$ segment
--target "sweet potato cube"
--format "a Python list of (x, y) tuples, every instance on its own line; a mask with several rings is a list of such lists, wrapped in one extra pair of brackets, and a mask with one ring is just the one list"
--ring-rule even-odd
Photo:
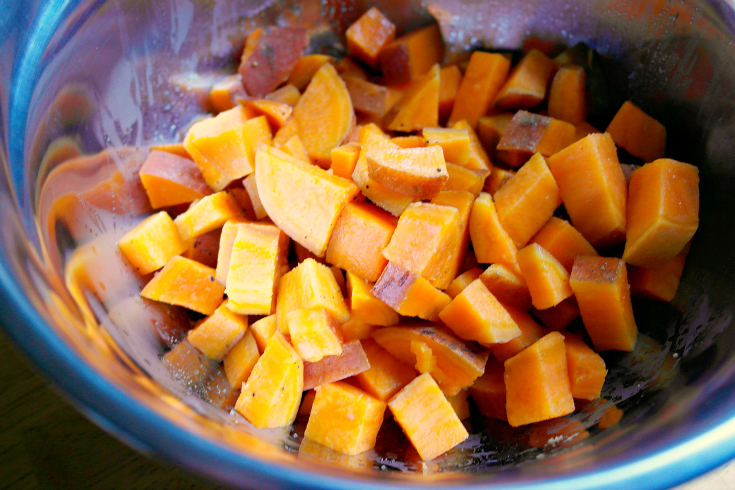
[(370, 368), (370, 364), (361, 344), (360, 340), (352, 340), (344, 344), (342, 354), (337, 356), (328, 356), (317, 362), (311, 363), (307, 361), (304, 365), (304, 390), (306, 390), (345, 379), (358, 374)]
[(475, 196), (479, 195), (483, 189), (485, 178), (489, 175), (489, 171), (483, 169), (473, 170), (457, 165), (447, 163), (446, 166), (449, 176), (442, 190), (449, 191), (465, 191), (469, 192)]
[(401, 362), (409, 366), (415, 366), (421, 363), (415, 352), (421, 352), (422, 357), (431, 357), (434, 368), (429, 371), (447, 396), (452, 396), (470, 385), (481, 375), (489, 353), (476, 344), (469, 344), (460, 340), (449, 330), (445, 327), (437, 326), (400, 326), (382, 328), (374, 332), (373, 337), (378, 344)]
[(206, 315), (211, 315), (222, 302), (224, 293), (224, 286), (214, 279), (215, 275), (215, 270), (192, 260), (177, 256), (173, 256), (167, 263), (160, 272), (156, 274), (140, 293), (142, 297), (152, 300), (174, 305), (182, 306)]
[(240, 389), (243, 383), (247, 380), (260, 356), (260, 352), (254, 336), (251, 330), (247, 330), (239, 342), (232, 347), (223, 360), (223, 365), (226, 376), (229, 383), (233, 388)]
[(188, 332), (187, 339), (191, 345), (199, 350), (209, 358), (221, 361), (234, 345), (238, 343), (243, 336), (248, 326), (248, 316), (239, 315), (228, 308), (228, 303), (226, 299), (215, 311), (214, 313), (203, 320), (194, 328)]
[(506, 408), (506, 391), (504, 379), (504, 364), (491, 356), (487, 362), (483, 375), (476, 380), (469, 388), (469, 392), (476, 404), (478, 411), (483, 415), (490, 418), (507, 421)]
[(448, 326), (461, 338), (487, 344), (503, 343), (522, 335), (519, 327), (502, 304), (490, 293), (481, 280), (477, 279), (452, 300), (450, 304), (438, 314), (442, 321)]
[(356, 142), (352, 142), (332, 149), (330, 154), (331, 158), (331, 163), (330, 168), (333, 174), (346, 179), (352, 180), (352, 175), (356, 167), (361, 148), (360, 144)]
[(605, 363), (601, 356), (593, 350), (580, 338), (572, 334), (564, 333), (568, 371), (571, 389), (573, 397), (577, 399), (592, 400), (599, 398), (607, 373)]
[(229, 308), (240, 314), (259, 315), (269, 315), (275, 311), (276, 291), (279, 283), (283, 264), (287, 263), (289, 241), (287, 236), (275, 226), (256, 223), (241, 223), (236, 225), (237, 231), (232, 247), (226, 284), (226, 293), (229, 299)]
[(480, 117), (477, 123), (477, 135), (485, 149), (492, 151), (496, 150), (498, 143), (504, 135), (507, 128), (514, 116), (514, 113), (502, 113)]
[(181, 254), (182, 256), (196, 261), (213, 268), (216, 268), (219, 251), (219, 244), (221, 240), (221, 229), (216, 229), (197, 237), (191, 246)]
[(274, 314), (264, 317), (250, 325), (249, 332), (251, 332), (258, 348), (258, 350), (261, 354), (264, 352), (267, 342), (274, 334), (277, 330), (276, 319), (276, 315)]
[(415, 378), (416, 374), (410, 366), (401, 362), (372, 339), (366, 339), (361, 341), (363, 349), (370, 363), (370, 368), (354, 377), (362, 389), (373, 396), (381, 400), (386, 401)]
[(633, 314), (625, 263), (621, 259), (605, 257), (580, 256), (575, 261), (570, 280), (570, 285), (576, 297), (584, 325), (597, 351), (613, 350), (632, 351), (637, 340), (637, 328)]
[(206, 379), (217, 369), (218, 365), (217, 361), (209, 358), (193, 347), (185, 340), (185, 339), (172, 346), (174, 347), (162, 357), (162, 363), (171, 374), (180, 382), (184, 384), (188, 387), (201, 388)]
[(531, 244), (519, 251), (517, 257), (519, 268), (531, 295), (533, 307), (541, 310), (555, 306), (565, 299), (571, 296), (573, 292), (569, 284), (569, 273), (556, 258), (538, 244)]
[(383, 117), (390, 108), (388, 105), (388, 89), (384, 86), (376, 84), (357, 78), (347, 76), (343, 76), (343, 80), (348, 91), (354, 108), (357, 113), (368, 115), (379, 119)]
[(376, 325), (372, 325), (356, 319), (352, 318), (342, 325), (343, 339), (345, 342), (353, 340), (360, 340), (372, 338), (372, 333), (382, 327)]
[(241, 78), (239, 74), (234, 74), (224, 78), (213, 85), (209, 94), (209, 103), (217, 113), (226, 111), (235, 108), (238, 104), (238, 99), (243, 99), (248, 96), (244, 89)]
[(552, 216), (557, 207), (561, 204), (561, 199), (558, 186), (543, 157), (537, 153), (504, 185), (494, 194), (494, 199), (499, 221), (518, 248), (523, 247), (534, 234), (539, 231)]
[(460, 214), (460, 227), (456, 230), (454, 244), (450, 247), (445, 259), (444, 264), (439, 275), (436, 280), (436, 284), (439, 289), (444, 289), (448, 288), (454, 278), (458, 275), (463, 264), (470, 241), (469, 226), (469, 221), (474, 201), (474, 197), (471, 193), (464, 191), (442, 191), (430, 201), (433, 204), (449, 206), (456, 208)]
[(452, 396), (448, 396), (447, 399), (459, 419), (463, 421), (469, 418), (471, 414), (468, 400), (469, 394), (467, 390), (462, 390), (457, 394)]
[(444, 45), (439, 27), (436, 23), (414, 30), (384, 46), (380, 54), (380, 64), (385, 84), (403, 84), (417, 79), (428, 71), (436, 64), (440, 63), (444, 56)]
[(699, 180), (697, 167), (669, 159), (660, 159), (634, 170), (629, 189), (627, 238), (623, 258), (626, 262), (637, 266), (650, 268), (659, 266), (676, 256), (691, 239), (699, 225)]
[(396, 145), (401, 148), (422, 148), (427, 146), (426, 139), (421, 135), (407, 135), (405, 136), (395, 136), (389, 140)]
[(276, 308), (276, 314), (278, 330), (285, 334), (289, 333), (288, 313), (302, 308), (309, 309), (323, 308), (330, 312), (340, 324), (349, 320), (350, 316), (338, 284), (331, 270), (326, 266), (318, 263), (314, 260), (309, 258), (287, 273), (283, 275), (279, 284)]
[(292, 114), (293, 107), (283, 102), (266, 99), (256, 99), (254, 100), (247, 100), (242, 103), (257, 114), (265, 117), (271, 130), (275, 132), (281, 128)]
[(495, 106), (500, 110), (517, 109), (527, 109), (535, 106), (546, 98), (546, 92), (549, 82), (557, 69), (556, 63), (537, 49), (531, 49), (511, 71), (507, 79), (495, 98)]
[(279, 130), (274, 139), (274, 144), (278, 146), (284, 143), (295, 134), (299, 136), (313, 162), (325, 169), (329, 168), (331, 150), (343, 143), (353, 125), (354, 113), (352, 102), (344, 83), (330, 63), (325, 63), (316, 73), (294, 109), (291, 117), (283, 127)]
[(295, 87), (297, 90), (302, 91), (306, 88), (316, 72), (326, 63), (331, 62), (335, 62), (333, 58), (327, 55), (321, 54), (302, 55), (296, 63), (291, 71), (286, 83)]
[(515, 264), (517, 251), (516, 245), (500, 222), (495, 203), (490, 195), (482, 192), (474, 202), (469, 224), (470, 236), (478, 263), (492, 263)]
[(470, 284), (476, 279), (480, 277), (483, 271), (480, 267), (473, 267), (456, 277), (445, 291), (445, 293), (453, 299), (460, 293)]
[(546, 223), (531, 239), (529, 243), (536, 243), (553, 255), (569, 272), (571, 272), (575, 258), (581, 255), (597, 255), (596, 251), (577, 229), (572, 226), (568, 221), (552, 216)]
[(345, 31), (348, 53), (355, 58), (365, 63), (372, 68), (377, 68), (380, 61), (380, 54), (384, 47), (395, 39), (396, 26), (376, 8), (372, 7), (366, 12), (354, 23)]
[(510, 341), (500, 344), (493, 344), (488, 346), (490, 351), (500, 362), (504, 362), (549, 333), (548, 330), (538, 324), (526, 311), (506, 305), (505, 308), (516, 323), (521, 331), (521, 335)]
[(510, 60), (502, 54), (475, 51), (471, 56), (461, 85), (459, 89), (452, 113), (448, 124), (452, 124), (465, 118), (473, 128), (477, 125), (478, 119), (486, 114), (492, 106), (496, 96), (506, 80), (510, 67)]
[(512, 266), (504, 264), (497, 263), (491, 265), (480, 275), (480, 279), (489, 291), (504, 305), (510, 305), (525, 311), (530, 309), (532, 305), (532, 301), (530, 293), (524, 279), (516, 265)]
[(242, 55), (239, 70), (247, 93), (256, 97), (261, 97), (271, 92), (284, 82), (299, 60), (309, 41), (308, 31), (304, 28), (271, 26), (263, 29), (258, 29), (249, 35)]
[(240, 224), (247, 223), (245, 219), (230, 219), (223, 226), (220, 233), (220, 240), (216, 264), (216, 278), (221, 284), (226, 285), (227, 277), (229, 273), (229, 266), (231, 258), (233, 245), (235, 241)]
[(273, 100), (285, 103), (294, 108), (299, 101), (301, 96), (301, 92), (297, 88), (290, 84), (287, 84), (266, 95), (265, 98), (269, 100)]
[(467, 161), (466, 168), (478, 171), (492, 171), (494, 167), (477, 134), (468, 121), (463, 119), (451, 125), (451, 129), (467, 130), (470, 139), (468, 160)]
[(440, 124), (444, 124), (450, 116), (453, 109), (458, 91), (462, 81), (462, 73), (456, 65), (443, 66), (440, 70), (440, 82), (439, 105), (439, 118)]
[(186, 245), (181, 239), (178, 231), (173, 221), (166, 211), (162, 211), (154, 215), (150, 216), (124, 235), (118, 242), (118, 246), (139, 275), (146, 275), (164, 266), (171, 258), (184, 252)]
[(648, 269), (632, 265), (628, 265), (628, 278), (632, 294), (658, 300), (670, 302), (674, 299), (678, 288), (685, 264), (685, 260), (689, 250), (690, 241), (680, 253), (673, 258), (656, 267)]
[(392, 308), (401, 315), (406, 316), (418, 317), (427, 320), (437, 320), (439, 312), (449, 304), (451, 298), (433, 286), (423, 277), (409, 271), (401, 266), (389, 262), (383, 271), (380, 277), (373, 287), (372, 292), (377, 298)]
[(423, 136), (429, 146), (438, 146), (442, 149), (444, 158), (446, 162), (465, 167), (467, 166), (469, 159), (470, 136), (468, 130), (435, 127), (423, 128)]
[(243, 179), (243, 185), (248, 195), (253, 210), (254, 218), (257, 220), (261, 220), (267, 217), (267, 214), (263, 206), (258, 193), (256, 180), (255, 179), (255, 174), (251, 174)]
[(324, 308), (316, 309), (301, 309), (290, 311), (286, 316), (288, 328), (293, 346), (296, 351), (304, 361), (317, 362), (326, 356), (342, 355), (342, 335), (340, 326), (332, 315)]
[(228, 412), (233, 409), (239, 396), (240, 392), (239, 388), (231, 386), (222, 367), (218, 366), (215, 370), (206, 380), (202, 388), (202, 398), (216, 407)]
[(441, 147), (433, 146), (419, 148), (401, 148), (371, 147), (366, 149), (367, 168), (370, 178), (396, 192), (407, 195), (419, 200), (430, 199), (440, 192), (449, 177)]
[(307, 426), (303, 436), (339, 452), (352, 455), (361, 453), (374, 447), (378, 432), (382, 424), (386, 403), (371, 396), (356, 387), (343, 382), (337, 382), (315, 387), (316, 394)]
[(316, 166), (309, 166), (272, 147), (260, 147), (256, 156), (256, 181), (259, 197), (268, 215), (276, 225), (295, 241), (299, 243), (317, 256), (324, 256), (330, 237), (344, 205), (354, 199), (359, 190), (351, 181), (330, 174)]
[(226, 191), (221, 191), (203, 198), (190, 206), (188, 210), (176, 217), (174, 222), (181, 238), (184, 243), (191, 243), (196, 237), (221, 227), (230, 219), (244, 219), (245, 215), (232, 194)]
[(574, 124), (579, 124), (585, 122), (587, 114), (586, 73), (582, 67), (577, 65), (567, 65), (561, 67), (554, 76), (549, 90), (548, 111), (551, 117)]
[(395, 418), (423, 460), (428, 461), (434, 459), (465, 440), (469, 435), (463, 424), (430, 374), (424, 373), (406, 386), (391, 399), (388, 404)]
[(440, 70), (439, 65), (435, 64), (425, 74), (410, 85), (401, 99), (391, 107), (383, 119), (384, 126), (388, 129), (393, 131), (408, 132), (421, 130), (425, 127), (438, 127), (439, 96), (440, 86)]
[(213, 193), (205, 181), (199, 168), (193, 161), (164, 151), (152, 150), (139, 171), (141, 181), (153, 209), (193, 202)]
[(260, 357), (253, 368), (251, 374), (243, 385), (235, 409), (257, 428), (274, 428), (287, 426), (293, 423), (296, 417), (302, 396), (304, 380), (304, 363), (293, 348), (280, 333), (276, 332), (268, 341), (265, 351)]
[(350, 309), (351, 319), (359, 320), (372, 325), (383, 326), (390, 326), (398, 324), (399, 319), (398, 314), (387, 305), (376, 297), (371, 291), (372, 285), (354, 274), (348, 271), (346, 280)]
[(571, 124), (560, 120), (521, 110), (516, 113), (507, 127), (497, 146), (497, 150), (506, 151), (525, 152), (529, 154), (538, 153), (547, 157), (563, 149), (575, 141), (576, 128)]
[(562, 200), (573, 224), (594, 247), (610, 246), (621, 243), (625, 239), (627, 187), (623, 173), (618, 160), (616, 148), (610, 135), (606, 134), (591, 134), (552, 156), (546, 161), (559, 188)]
[(615, 144), (625, 149), (632, 155), (648, 162), (663, 158), (666, 144), (666, 128), (655, 119), (648, 115), (632, 102), (626, 100), (611, 121), (606, 130), (612, 138)]
[(558, 331), (566, 329), (571, 323), (579, 317), (580, 313), (578, 305), (574, 296), (571, 296), (553, 307), (542, 310), (534, 309), (533, 312), (534, 316), (541, 321), (544, 326), (553, 331)]
[(551, 332), (504, 363), (505, 368), (504, 375), (506, 390), (506, 407), (508, 422), (512, 427), (516, 427), (567, 415), (573, 412), (575, 408), (568, 375), (564, 336), (557, 332)]
[(493, 196), (494, 196), (496, 192), (516, 174), (516, 171), (507, 169), (497, 168), (497, 167), (492, 170), (492, 174), (485, 180), (483, 191)]

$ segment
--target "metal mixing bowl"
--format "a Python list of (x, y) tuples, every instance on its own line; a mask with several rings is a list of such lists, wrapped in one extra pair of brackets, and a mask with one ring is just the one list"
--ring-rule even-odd
[[(0, 317), (4, 331), (32, 363), (92, 420), (135, 448), (230, 486), (253, 488), (365, 488), (416, 485), (449, 487), (528, 488), (665, 488), (705, 472), (735, 456), (735, 331), (732, 324), (735, 301), (735, 116), (735, 14), (731, 1), (653, 0), (524, 1), (426, 0), (422, 2), (173, 0), (165, 2), (84, 0), (0, 1), (0, 285)], [(634, 353), (605, 355), (611, 369), (603, 395), (626, 411), (620, 425), (604, 430), (593, 429), (594, 413), (580, 413), (576, 420), (591, 430), (585, 440), (538, 449), (519, 443), (514, 433), (488, 420), (473, 421), (473, 436), (457, 450), (434, 462), (422, 465), (400, 444), (356, 459), (299, 450), (300, 431), (256, 431), (238, 416), (213, 408), (175, 380), (160, 362), (165, 343), (175, 336), (165, 310), (141, 308), (136, 292), (140, 285), (114, 253), (114, 241), (147, 210), (135, 198), (130, 162), (140, 156), (131, 147), (180, 140), (187, 124), (204, 111), (200, 89), (234, 65), (244, 35), (258, 25), (303, 25), (316, 29), (312, 49), (339, 52), (339, 33), (371, 5), (379, 6), (403, 31), (436, 17), (453, 52), (480, 47), (518, 48), (533, 37), (571, 46), (581, 40), (617, 62), (628, 78), (603, 77), (609, 87), (616, 87), (668, 127), (668, 155), (698, 165), (701, 173), (701, 224), (692, 246), (679, 293), (672, 304), (637, 304), (641, 340)], [(86, 248), (89, 260), (81, 270), (73, 267), (78, 247)]]

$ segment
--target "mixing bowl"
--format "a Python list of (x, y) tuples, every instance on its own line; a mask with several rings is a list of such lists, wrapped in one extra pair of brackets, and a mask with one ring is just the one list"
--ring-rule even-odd
[[(142, 1), (68, 0), (26, 1), (0, 0), (0, 273), (0, 319), (7, 336), (44, 375), (94, 422), (135, 448), (225, 485), (249, 488), (361, 488), (419, 486), (508, 488), (666, 488), (700, 474), (735, 457), (735, 253), (735, 46), (735, 12), (730, 1), (657, 0), (509, 1), (446, 0), (362, 2), (358, 0), (252, 1), (196, 0)], [(159, 357), (179, 335), (175, 310), (143, 303), (137, 296), (141, 284), (115, 252), (115, 240), (148, 210), (134, 180), (141, 146), (181, 140), (188, 123), (206, 110), (202, 94), (222, 73), (234, 71), (244, 35), (259, 25), (299, 25), (313, 28), (311, 51), (341, 54), (340, 32), (372, 4), (383, 10), (402, 32), (436, 18), (452, 53), (480, 47), (512, 49), (544, 41), (546, 47), (583, 41), (607, 57), (596, 61), (608, 111), (628, 97), (668, 127), (667, 155), (699, 166), (701, 178), (701, 218), (677, 297), (671, 304), (637, 302), (636, 313), (641, 336), (634, 353), (605, 355), (610, 371), (603, 396), (610, 401), (573, 416), (588, 438), (563, 437), (539, 449), (522, 442), (523, 433), (482, 418), (474, 419), (470, 440), (440, 459), (422, 464), (405, 444), (385, 442), (369, 454), (350, 458), (299, 443), (304, 427), (259, 432), (238, 416), (212, 407), (165, 369)], [(618, 425), (602, 431), (593, 427), (600, 410), (614, 403), (626, 412)]]

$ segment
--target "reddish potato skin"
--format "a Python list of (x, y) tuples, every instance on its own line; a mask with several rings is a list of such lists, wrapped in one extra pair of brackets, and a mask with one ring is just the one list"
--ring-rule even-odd
[(254, 32), (248, 36), (239, 69), (245, 90), (250, 96), (263, 97), (273, 91), (286, 79), (301, 56), (308, 43), (308, 29), (291, 27), (277, 27), (273, 26)]

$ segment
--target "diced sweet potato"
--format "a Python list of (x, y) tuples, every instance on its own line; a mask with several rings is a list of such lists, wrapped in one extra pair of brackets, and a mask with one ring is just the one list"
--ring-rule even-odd
[(474, 202), (469, 224), (470, 236), (478, 263), (492, 263), (515, 264), (517, 251), (516, 245), (500, 222), (494, 201), (490, 195), (483, 192)]
[(419, 78), (431, 69), (433, 65), (440, 63), (444, 55), (444, 45), (438, 24), (432, 24), (425, 27), (416, 29), (384, 46), (380, 54), (380, 64), (384, 79), (387, 84), (399, 84), (406, 83)]
[(258, 349), (261, 354), (264, 352), (267, 342), (277, 330), (276, 315), (274, 314), (264, 317), (250, 325), (249, 332), (251, 332), (257, 345)]
[(429, 146), (438, 146), (442, 149), (445, 162), (465, 167), (467, 167), (469, 159), (469, 155), (470, 139), (468, 130), (464, 129), (456, 129), (435, 127), (423, 128), (423, 136)]
[(274, 139), (276, 146), (286, 142), (292, 135), (298, 135), (306, 148), (309, 155), (313, 162), (325, 169), (329, 168), (331, 150), (343, 143), (353, 125), (354, 113), (353, 106), (348, 92), (344, 83), (330, 63), (325, 63), (316, 73), (294, 109), (292, 116), (283, 128), (279, 130)]
[(164, 266), (171, 258), (184, 252), (186, 245), (181, 239), (173, 220), (164, 210), (154, 215), (150, 216), (124, 235), (117, 243), (121, 251), (135, 269), (138, 274), (146, 275)]
[(460, 212), (460, 227), (455, 234), (455, 240), (453, 245), (449, 247), (441, 272), (437, 278), (436, 283), (438, 288), (443, 289), (448, 288), (452, 281), (461, 271), (470, 241), (469, 226), (470, 217), (474, 202), (474, 197), (471, 193), (464, 191), (442, 191), (430, 201), (433, 204), (455, 207)]
[(219, 408), (225, 411), (229, 411), (233, 409), (239, 396), (240, 392), (239, 388), (235, 388), (230, 384), (222, 367), (219, 367), (208, 377), (204, 383), (202, 396), (206, 401)]
[(634, 170), (629, 188), (627, 240), (622, 260), (637, 266), (650, 268), (659, 266), (676, 256), (691, 239), (699, 225), (699, 179), (697, 167), (669, 159), (660, 159)]
[(395, 136), (389, 140), (396, 145), (401, 148), (422, 148), (427, 146), (426, 139), (421, 135), (416, 134), (416, 135)]
[(592, 134), (573, 144), (549, 158), (547, 163), (559, 188), (562, 200), (573, 224), (594, 247), (610, 246), (620, 243), (625, 239), (627, 187), (623, 173), (618, 161), (615, 145), (610, 135), (606, 134)]
[(465, 191), (469, 192), (475, 196), (479, 195), (483, 188), (485, 178), (489, 175), (489, 171), (483, 169), (473, 170), (449, 163), (446, 166), (449, 176), (442, 190), (451, 191)]
[(389, 130), (405, 132), (418, 131), (426, 127), (433, 127), (438, 126), (439, 98), (440, 84), (440, 70), (439, 65), (435, 64), (420, 78), (411, 84), (399, 101), (392, 106), (383, 119), (384, 126)]
[(224, 293), (224, 286), (214, 279), (215, 275), (215, 270), (191, 260), (178, 256), (173, 256), (164, 267), (145, 287), (140, 293), (142, 297), (152, 300), (185, 307), (206, 315), (211, 315), (222, 302)]
[(222, 227), (220, 235), (220, 240), (216, 264), (216, 278), (221, 284), (225, 285), (229, 271), (229, 267), (233, 246), (240, 224), (248, 222), (243, 219), (233, 219), (227, 221)]
[(469, 154), (466, 168), (478, 171), (493, 171), (494, 167), (477, 134), (467, 120), (460, 120), (450, 126), (453, 129), (467, 130), (470, 139)]
[(245, 218), (244, 213), (231, 193), (225, 191), (221, 191), (203, 198), (190, 206), (188, 210), (176, 217), (174, 222), (181, 238), (184, 243), (192, 243), (195, 238), (203, 234), (223, 226), (228, 220)]
[(353, 183), (340, 177), (334, 176), (315, 166), (310, 166), (291, 157), (272, 147), (260, 147), (256, 156), (256, 182), (259, 196), (264, 208), (274, 223), (295, 241), (299, 243), (318, 256), (324, 256), (334, 227), (344, 205), (355, 197), (359, 190)]
[(321, 361), (313, 363), (306, 362), (304, 365), (304, 390), (312, 389), (316, 387), (342, 380), (358, 374), (370, 368), (370, 364), (361, 344), (360, 340), (352, 340), (344, 344), (342, 354), (338, 356), (330, 356), (324, 357)]
[(462, 81), (462, 73), (456, 65), (449, 65), (441, 68), (440, 73), (439, 113), (439, 122), (443, 125), (449, 118), (453, 109), (458, 91)]
[(544, 328), (534, 321), (530, 314), (525, 311), (506, 305), (505, 308), (516, 323), (521, 331), (521, 335), (510, 341), (500, 344), (494, 344), (487, 346), (490, 351), (500, 362), (504, 362), (515, 355), (547, 334), (548, 330)]
[(574, 296), (571, 296), (553, 307), (542, 310), (534, 309), (533, 312), (534, 316), (542, 322), (544, 326), (553, 331), (559, 331), (567, 328), (572, 322), (578, 318), (580, 314), (578, 305)]
[(503, 85), (510, 69), (510, 60), (503, 54), (474, 51), (471, 56), (461, 84), (459, 88), (453, 110), (449, 120), (449, 125), (464, 119), (474, 128), (477, 124), (478, 119), (486, 114), (491, 107), (499, 90)]
[(314, 309), (299, 309), (288, 312), (286, 318), (289, 325), (288, 329), (293, 347), (303, 360), (309, 362), (317, 362), (326, 356), (337, 356), (342, 354), (342, 335), (340, 326), (330, 312), (323, 308)]
[(585, 122), (587, 114), (586, 75), (585, 71), (581, 66), (575, 65), (567, 65), (560, 68), (555, 75), (551, 84), (549, 91), (548, 111), (551, 117), (574, 124), (579, 124)]
[(433, 286), (423, 277), (411, 272), (400, 266), (389, 262), (383, 271), (380, 277), (373, 287), (372, 292), (376, 297), (402, 315), (422, 318), (428, 320), (437, 320), (439, 312), (449, 304), (451, 298)]
[(506, 410), (509, 424), (516, 427), (563, 416), (572, 413), (575, 408), (568, 375), (564, 338), (559, 332), (551, 332), (515, 356), (505, 361)]
[(518, 152), (525, 152), (529, 154), (538, 153), (546, 157), (556, 153), (575, 141), (576, 128), (571, 124), (564, 121), (521, 110), (515, 114), (505, 130), (497, 145), (497, 149), (501, 151)]
[(503, 264), (498, 263), (490, 265), (480, 276), (480, 279), (487, 288), (501, 303), (519, 308), (525, 311), (531, 308), (532, 302), (530, 293), (524, 279), (516, 265), (510, 266)]
[(429, 146), (421, 148), (401, 148), (371, 147), (366, 149), (367, 168), (370, 178), (396, 192), (407, 195), (419, 200), (430, 199), (440, 192), (449, 177), (441, 147)]
[(346, 179), (352, 180), (352, 176), (356, 167), (361, 148), (360, 144), (356, 142), (351, 142), (333, 149), (330, 154), (331, 158), (331, 163), (330, 168), (333, 174)]
[(355, 58), (365, 63), (372, 68), (377, 68), (380, 61), (380, 55), (384, 47), (395, 39), (396, 26), (381, 12), (377, 8), (373, 7), (366, 12), (354, 23), (345, 31), (348, 53)]
[(656, 267), (648, 269), (631, 265), (628, 266), (628, 277), (630, 288), (632, 294), (658, 300), (670, 302), (674, 299), (678, 288), (685, 264), (685, 260), (689, 250), (691, 242), (689, 242), (680, 253), (673, 258)]
[(239, 342), (232, 347), (223, 360), (223, 367), (230, 385), (235, 388), (239, 389), (247, 380), (260, 356), (259, 349), (252, 331), (247, 329)]
[(506, 342), (520, 336), (521, 332), (517, 325), (504, 306), (490, 293), (481, 280), (477, 279), (455, 297), (452, 301), (439, 315), (442, 321), (448, 326), (461, 338), (468, 340), (473, 340), (485, 344), (493, 344)]
[(386, 403), (371, 396), (356, 387), (343, 382), (335, 382), (315, 388), (316, 394), (307, 426), (303, 436), (334, 450), (351, 455), (358, 454), (374, 447), (379, 430), (382, 424)]
[(506, 391), (504, 379), (504, 364), (493, 357), (489, 357), (483, 375), (480, 377), (470, 386), (469, 391), (476, 405), (479, 412), (483, 415), (490, 418), (507, 421), (506, 408)]
[(533, 306), (541, 310), (555, 306), (565, 299), (571, 296), (573, 292), (569, 284), (569, 273), (556, 258), (538, 244), (531, 244), (518, 252), (517, 258), (518, 264), (531, 296)]
[(599, 398), (607, 373), (605, 363), (601, 356), (593, 350), (580, 338), (572, 334), (564, 333), (567, 363), (571, 389), (573, 397), (577, 399), (592, 400)]
[(492, 196), (517, 173), (512, 170), (498, 168), (494, 168), (491, 175), (486, 180), (483, 190)]
[(265, 96), (266, 99), (285, 103), (291, 106), (291, 107), (295, 107), (299, 100), (301, 96), (301, 92), (297, 88), (290, 84), (287, 84), (270, 93)]
[(430, 374), (424, 373), (406, 386), (389, 401), (389, 406), (396, 420), (401, 426), (416, 450), (424, 461), (429, 461), (444, 453), (466, 439), (469, 434), (450, 404)]
[(415, 371), (408, 365), (401, 362), (378, 344), (372, 339), (361, 340), (362, 346), (370, 364), (370, 368), (358, 374), (355, 378), (362, 389), (378, 399), (386, 401), (416, 377)]
[(577, 256), (584, 255), (597, 255), (596, 251), (577, 229), (572, 226), (568, 221), (552, 216), (549, 220), (532, 238), (528, 243), (536, 243), (541, 246), (550, 253), (570, 272)]
[(193, 202), (204, 197), (212, 192), (205, 181), (199, 168), (193, 161), (187, 158), (183, 158), (169, 152), (152, 150), (139, 171), (141, 181), (153, 209)]
[(291, 115), (293, 111), (293, 107), (283, 102), (266, 99), (256, 99), (254, 100), (245, 100), (243, 104), (257, 114), (265, 117), (269, 125), (270, 129), (274, 132), (279, 130), (285, 123)]
[(243, 86), (242, 80), (239, 74), (234, 74), (224, 78), (213, 85), (209, 94), (209, 102), (217, 113), (226, 111), (232, 109), (238, 105), (238, 99), (245, 99), (247, 96)]
[(535, 106), (545, 99), (548, 85), (557, 68), (556, 63), (537, 49), (532, 49), (526, 53), (519, 63), (512, 69), (507, 79), (495, 98), (495, 106), (500, 110), (517, 109), (527, 109)]
[(396, 312), (383, 302), (377, 298), (371, 291), (372, 285), (354, 274), (348, 271), (346, 280), (350, 309), (351, 319), (358, 320), (372, 325), (383, 326), (390, 326), (398, 324), (399, 318)]
[(335, 61), (330, 56), (322, 54), (310, 54), (301, 56), (296, 63), (291, 71), (286, 83), (292, 85), (301, 92), (306, 88), (316, 72), (326, 63)]
[(446, 294), (452, 298), (454, 298), (476, 279), (480, 277), (483, 271), (480, 267), (473, 267), (456, 277), (445, 291)]
[(482, 373), (489, 354), (477, 344), (469, 344), (460, 340), (449, 330), (441, 326), (400, 326), (381, 328), (373, 333), (374, 340), (384, 349), (403, 363), (409, 366), (415, 366), (418, 360), (410, 345), (422, 344), (434, 359), (435, 367), (430, 373), (440, 386), (443, 392), (449, 396), (456, 394), (461, 390), (471, 385)]
[(239, 72), (242, 78), (247, 93), (253, 96), (262, 97), (276, 89), (285, 80), (299, 60), (309, 41), (308, 30), (303, 28), (273, 26), (256, 30), (247, 37), (239, 68)]
[(485, 149), (489, 151), (494, 151), (514, 116), (514, 113), (506, 112), (487, 116), (479, 117), (477, 124), (477, 135)]
[(353, 340), (360, 340), (372, 338), (372, 333), (382, 327), (376, 325), (372, 325), (356, 319), (352, 318), (342, 325), (343, 338), (345, 342)]
[(461, 390), (458, 394), (451, 396), (447, 397), (447, 401), (449, 402), (457, 416), (461, 421), (465, 420), (469, 418), (471, 414), (468, 399), (469, 394), (467, 390)]
[(663, 158), (666, 144), (666, 130), (664, 126), (630, 101), (626, 101), (613, 118), (606, 130), (612, 138), (615, 144), (625, 149), (632, 155), (648, 162)]
[(248, 326), (248, 317), (233, 312), (228, 307), (228, 302), (226, 299), (216, 310), (193, 329), (188, 332), (187, 337), (189, 343), (210, 358), (218, 361), (222, 360), (234, 345), (238, 343), (243, 336)]
[(162, 363), (171, 374), (180, 382), (187, 386), (196, 388), (201, 387), (208, 377), (216, 370), (218, 363), (214, 360), (209, 358), (193, 347), (184, 339), (178, 343), (162, 357)]
[(216, 229), (197, 237), (191, 246), (180, 255), (196, 261), (216, 269), (219, 250), (219, 244), (221, 240), (221, 229)]
[(243, 386), (236, 405), (235, 410), (242, 415), (257, 428), (272, 428), (288, 426), (295, 421), (302, 395), (304, 382), (304, 364), (296, 352), (280, 333), (276, 332), (268, 341), (264, 353), (260, 356), (247, 380)]
[(388, 91), (386, 87), (357, 78), (344, 76), (343, 80), (352, 101), (354, 108), (357, 113), (365, 114), (379, 119), (383, 117), (390, 108), (388, 105)]
[(570, 280), (570, 284), (577, 300), (584, 325), (597, 351), (612, 350), (633, 351), (637, 337), (637, 328), (633, 314), (625, 263), (621, 259), (604, 257), (580, 256), (575, 261)]

